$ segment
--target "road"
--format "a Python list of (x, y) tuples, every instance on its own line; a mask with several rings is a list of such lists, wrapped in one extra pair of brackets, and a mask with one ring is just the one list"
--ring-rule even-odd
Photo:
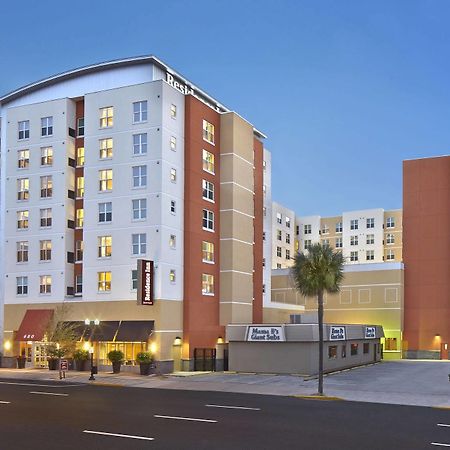
[(45, 382), (0, 381), (0, 450), (21, 449), (85, 449), (184, 449), (269, 449), (273, 450), (290, 449), (348, 450), (387, 449), (405, 450), (446, 448), (437, 444), (450, 444), (450, 411), (430, 408), (340, 401), (308, 400), (288, 397), (212, 392), (184, 391), (65, 384)]

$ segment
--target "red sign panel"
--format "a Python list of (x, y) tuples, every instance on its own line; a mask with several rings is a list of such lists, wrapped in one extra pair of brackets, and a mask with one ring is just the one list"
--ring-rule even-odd
[(153, 282), (154, 262), (149, 260), (137, 260), (137, 269), (138, 275), (137, 284), (138, 282), (137, 291), (137, 300), (138, 304), (143, 305), (154, 305), (153, 286)]

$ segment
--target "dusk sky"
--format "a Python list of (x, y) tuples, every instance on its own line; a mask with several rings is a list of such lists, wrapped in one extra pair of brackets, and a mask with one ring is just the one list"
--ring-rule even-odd
[(402, 160), (450, 153), (450, 2), (446, 0), (395, 0), (370, 2), (358, 0), (280, 1), (174, 1), (159, 2), (140, 0), (101, 2), (81, 0), (76, 2), (52, 1), (4, 1), (1, 8), (2, 26), (0, 32), (0, 94), (53, 74), (97, 62), (139, 55), (153, 54), (242, 116), (267, 135), (266, 147), (273, 153), (273, 199), (293, 209), (299, 214), (333, 215), (344, 211), (379, 207), (389, 209), (402, 207)]

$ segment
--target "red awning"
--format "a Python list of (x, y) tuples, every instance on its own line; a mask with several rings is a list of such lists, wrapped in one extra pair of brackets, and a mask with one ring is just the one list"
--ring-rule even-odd
[(43, 339), (45, 331), (53, 315), (54, 311), (51, 309), (38, 309), (34, 310), (27, 310), (15, 338), (16, 341), (40, 341)]

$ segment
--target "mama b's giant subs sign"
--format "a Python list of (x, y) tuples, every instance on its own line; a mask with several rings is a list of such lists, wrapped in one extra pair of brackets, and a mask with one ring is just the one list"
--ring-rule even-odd
[(149, 260), (137, 260), (137, 303), (140, 305), (153, 305), (154, 303), (153, 283), (154, 277), (153, 273), (154, 271), (154, 262)]

